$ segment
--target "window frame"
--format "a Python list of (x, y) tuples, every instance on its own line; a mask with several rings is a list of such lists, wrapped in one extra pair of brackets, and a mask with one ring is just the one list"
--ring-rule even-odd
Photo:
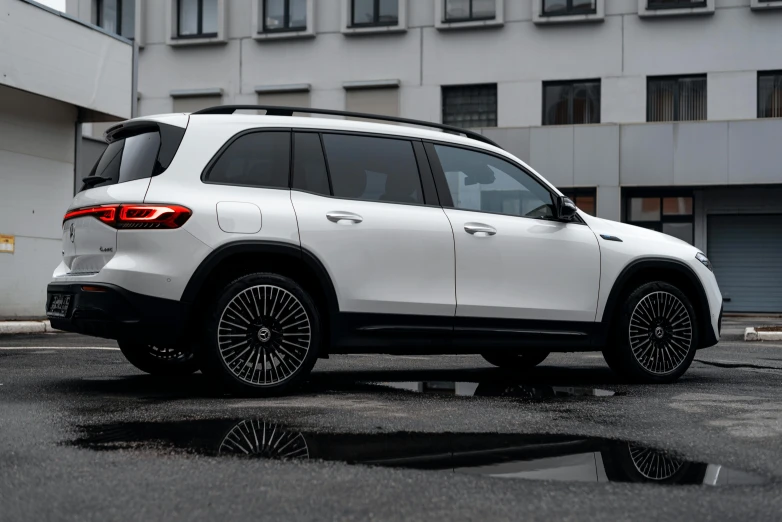
[(645, 9), (654, 11), (680, 9), (703, 9), (708, 7), (708, 3), (707, 0), (674, 0), (676, 3), (672, 5), (670, 4), (664, 3), (660, 0), (647, 0)]
[(554, 217), (548, 218), (521, 216), (483, 210), (468, 209), (456, 207), (451, 196), (445, 173), (434, 145), (445, 146), (467, 150), (488, 155), (504, 161), (519, 169), (530, 177), (534, 182), (538, 184), (551, 195), (552, 203), (556, 205), (557, 198), (562, 196), (538, 175), (510, 158), (486, 149), (447, 141), (428, 139), (424, 139), (423, 143), (431, 168), (441, 208), (485, 214), (503, 216), (514, 218), (551, 222), (586, 225), (585, 221), (577, 213), (572, 220), (561, 219)]
[[(116, 0), (117, 4), (117, 9), (115, 21), (115, 25), (117, 29), (113, 33), (132, 41), (135, 40), (135, 19), (134, 22), (134, 34), (131, 36), (124, 36), (122, 33), (122, 21), (123, 3), (128, 0)], [(105, 30), (107, 29), (102, 24), (105, 0), (98, 0), (96, 3), (96, 25)], [(134, 19), (135, 17), (137, 8), (135, 4), (141, 0), (137, 0), (134, 4)]]
[[(623, 218), (622, 222), (663, 233), (663, 225), (667, 223), (683, 223), (692, 225), (693, 239), (693, 246), (695, 243), (695, 227), (696, 199), (694, 191), (690, 190), (681, 190), (677, 189), (669, 190), (644, 189), (640, 190), (630, 190), (623, 192), (622, 196), (624, 207)], [(657, 220), (631, 220), (631, 207), (630, 200), (636, 198), (643, 198), (658, 199), (660, 206), (660, 218)], [(688, 215), (668, 215), (664, 214), (664, 198), (692, 198), (692, 213)]]
[(594, 15), (598, 13), (599, 1), (595, 0), (595, 6), (593, 9), (585, 10), (574, 10), (573, 5), (573, 0), (566, 0), (566, 8), (565, 12), (552, 14), (545, 11), (545, 0), (533, 0), (539, 2), (540, 2), (540, 17), (553, 17), (575, 16)]
[(716, 10), (715, 0), (701, 0), (696, 4), (681, 4), (671, 5), (655, 4), (656, 0), (638, 0), (638, 15), (641, 17), (660, 17), (679, 16), (702, 15), (713, 15)]
[[(291, 186), (293, 170), (293, 131), (291, 128), (269, 127), (256, 128), (246, 129), (231, 136), (214, 154), (204, 168), (200, 176), (200, 181), (205, 184), (217, 185), (235, 187), (242, 187), (267, 190), (291, 190)], [(236, 141), (246, 135), (268, 132), (287, 132), (289, 135), (289, 158), (287, 186), (283, 187), (278, 187), (221, 182), (209, 180), (207, 176), (229, 147)]]
[[(450, 19), (446, 18), (447, 9), (445, 0), (434, 0), (435, 29), (440, 30), (457, 30), (474, 28), (475, 29), (499, 27), (504, 26), (504, 4), (505, 0), (495, 0), (495, 14), (493, 18), (483, 17), (478, 19), (474, 18)], [(472, 0), (470, 0), (470, 12), (472, 12)]]
[[(685, 121), (706, 121), (708, 117), (708, 78), (707, 74), (686, 74), (682, 75), (648, 76), (646, 84), (646, 123), (671, 123)], [(679, 81), (683, 79), (696, 79), (696, 78), (705, 80), (705, 88), (704, 86), (706, 109), (706, 119), (702, 120), (680, 120), (680, 85)], [(650, 84), (655, 81), (669, 81), (672, 80), (677, 80), (674, 95), (674, 120), (650, 120)]]
[(757, 119), (765, 119), (778, 118), (782, 117), (782, 108), (779, 116), (765, 116), (761, 114), (762, 103), (760, 93), (761, 95), (760, 88), (761, 88), (760, 83), (761, 78), (766, 77), (779, 77), (780, 87), (782, 90), (782, 70), (768, 70), (764, 71), (758, 71), (757, 76), (757, 85), (756, 89), (757, 99)]
[[(602, 99), (602, 82), (600, 78), (594, 79), (566, 80), (544, 81), (542, 85), (543, 90), (542, 95), (542, 126), (573, 125), (595, 125), (601, 123)], [(588, 83), (596, 83), (599, 88), (599, 104), (597, 114), (597, 121), (584, 123), (573, 123), (574, 90), (572, 89), (576, 84), (586, 84)], [(571, 87), (571, 91), (568, 100), (568, 122), (563, 124), (557, 123), (546, 123), (546, 111), (547, 103), (546, 94), (548, 86), (556, 87), (557, 86), (567, 86)]]
[(493, 86), (495, 91), (495, 126), (475, 127), (473, 128), (497, 128), (499, 125), (499, 85), (496, 83), (480, 83), (478, 84), (466, 84), (444, 85), (440, 85), (441, 104), (440, 113), (441, 121), (445, 124), (466, 128), (456, 123), (446, 123), (445, 112), (445, 92), (447, 89), (451, 89), (473, 87), (480, 87)]
[(397, 19), (393, 23), (383, 22), (379, 22), (380, 2), (382, 0), (373, 0), (373, 21), (366, 23), (356, 23), (354, 19), (355, 15), (355, 4), (356, 0), (349, 0), (349, 13), (348, 17), (349, 23), (347, 27), (348, 29), (359, 28), (370, 28), (397, 27), (399, 24), (400, 12), (398, 0), (393, 0), (397, 2)]
[(495, 11), (493, 16), (489, 17), (486, 16), (482, 17), (473, 17), (473, 8), (474, 0), (468, 0), (469, 4), (469, 17), (464, 18), (448, 18), (448, 12), (447, 5), (449, 0), (437, 0), (443, 3), (442, 23), (454, 23), (477, 22), (482, 22), (497, 19), (497, 10), (495, 5)]
[[(304, 26), (300, 26), (290, 27), (291, 1), (293, 0), (284, 0), (284, 26), (281, 28), (269, 28), (266, 21), (267, 19), (266, 15), (268, 0), (260, 0), (261, 4), (261, 16), (263, 20), (260, 32), (269, 34), (288, 33), (300, 33), (306, 31), (310, 23), (310, 19), (306, 18)], [(305, 16), (309, 16), (308, 0), (304, 0), (305, 4)]]
[(176, 20), (176, 26), (175, 39), (180, 40), (209, 39), (218, 38), (219, 32), (219, 21), (221, 5), (219, 1), (215, 0), (217, 4), (218, 28), (217, 32), (203, 33), (203, 22), (204, 4), (205, 0), (197, 0), (197, 24), (198, 32), (194, 34), (186, 35), (181, 34), (181, 25), (182, 21), (180, 5), (182, 0), (175, 0)]

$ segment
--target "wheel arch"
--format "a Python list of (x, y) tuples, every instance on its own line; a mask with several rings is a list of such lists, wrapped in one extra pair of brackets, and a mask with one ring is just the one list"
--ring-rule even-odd
[(711, 346), (717, 342), (711, 327), (711, 315), (707, 295), (700, 280), (690, 266), (680, 260), (660, 258), (643, 258), (631, 262), (624, 268), (615, 281), (608, 296), (602, 317), (603, 343), (607, 343), (622, 303), (633, 290), (645, 283), (655, 281), (661, 281), (674, 285), (690, 298), (696, 313), (696, 318), (700, 333), (698, 348)]

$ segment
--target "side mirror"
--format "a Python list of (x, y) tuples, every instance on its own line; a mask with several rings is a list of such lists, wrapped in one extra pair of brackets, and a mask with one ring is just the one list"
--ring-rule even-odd
[(572, 200), (566, 197), (562, 196), (558, 196), (556, 203), (557, 218), (564, 220), (572, 220), (577, 212), (577, 208)]

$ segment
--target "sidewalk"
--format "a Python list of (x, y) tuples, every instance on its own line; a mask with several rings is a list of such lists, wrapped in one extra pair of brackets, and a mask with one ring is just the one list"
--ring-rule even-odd
[(0, 321), (0, 335), (7, 334), (23, 334), (46, 333), (57, 333), (61, 331), (52, 328), (48, 320), (44, 320), (40, 321)]

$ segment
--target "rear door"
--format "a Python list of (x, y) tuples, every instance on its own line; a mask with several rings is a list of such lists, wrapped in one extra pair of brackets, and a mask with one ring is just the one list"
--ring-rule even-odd
[[(298, 221), (302, 247), (313, 254), (322, 262), (335, 284), (340, 311), (352, 315), (357, 329), (379, 332), (416, 326), (422, 331), (428, 328), (449, 330), (455, 309), (453, 232), (442, 208), (432, 198), (434, 187), (430, 177), (423, 180), (419, 174), (419, 164), (425, 158), (422, 143), (386, 136), (304, 132), (297, 132), (294, 141), (294, 172), (292, 198)], [(421, 165), (429, 176), (428, 165)], [(321, 141), (325, 149), (325, 163)]]

